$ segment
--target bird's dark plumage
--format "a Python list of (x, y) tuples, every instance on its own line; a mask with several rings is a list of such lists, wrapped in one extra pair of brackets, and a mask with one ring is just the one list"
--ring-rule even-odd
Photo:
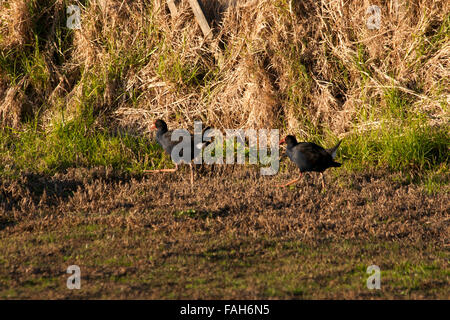
[(171, 140), (172, 131), (169, 131), (166, 123), (162, 120), (156, 120), (154, 126), (157, 130), (156, 135), (156, 140), (168, 155), (172, 155), (171, 154), (173, 147), (178, 143), (176, 142)]
[(297, 179), (294, 179), (282, 185), (277, 185), (277, 187), (285, 187), (299, 181), (303, 172), (313, 171), (316, 172), (320, 172), (322, 177), (322, 188), (324, 188), (324, 178), (323, 173), (327, 168), (334, 167), (339, 167), (342, 165), (334, 161), (337, 149), (341, 142), (340, 142), (334, 147), (329, 149), (325, 149), (315, 143), (307, 142), (298, 142), (294, 136), (288, 135), (285, 139), (281, 140), (279, 144), (286, 143), (287, 145), (286, 154), (297, 166), (300, 170), (300, 173)]
[[(157, 141), (168, 155), (170, 156), (172, 155), (172, 151), (175, 146), (182, 141), (182, 137), (177, 141), (172, 141), (171, 139), (173, 131), (168, 129), (167, 124), (162, 120), (159, 119), (155, 121), (154, 127), (157, 129), (156, 136)], [(192, 160), (199, 155), (202, 149), (211, 142), (203, 142), (203, 138), (205, 131), (209, 129), (209, 128), (204, 129), (202, 133), (202, 145), (195, 145), (194, 137), (191, 133), (191, 153), (190, 160)], [(180, 152), (180, 157), (183, 157), (183, 149)]]
[[(183, 141), (183, 137), (181, 135), (178, 141), (172, 141), (171, 136), (172, 138), (173, 131), (169, 131), (166, 123), (161, 119), (156, 120), (152, 129), (157, 129), (156, 136), (157, 142), (161, 145), (164, 150), (171, 158), (175, 163), (175, 169), (146, 170), (145, 172), (153, 173), (154, 172), (174, 172), (178, 169), (178, 165), (181, 160), (185, 160), (183, 154), (186, 148), (180, 148), (180, 161), (175, 161), (178, 159), (173, 159), (172, 155), (173, 149), (176, 145)], [(204, 132), (210, 128), (206, 128), (202, 133), (201, 139), (201, 143), (196, 144), (194, 137), (191, 133), (190, 138), (190, 154), (189, 159), (191, 187), (193, 187), (194, 176), (193, 171), (192, 160), (196, 158), (201, 152), (204, 147), (211, 142), (203, 142)]]
[(334, 147), (330, 149), (325, 149), (315, 143), (307, 142), (298, 142), (294, 136), (290, 135), (283, 140), (287, 143), (286, 155), (295, 163), (302, 173), (310, 171), (322, 172), (331, 167), (339, 167), (342, 165), (334, 161), (336, 151), (340, 144), (340, 142)]

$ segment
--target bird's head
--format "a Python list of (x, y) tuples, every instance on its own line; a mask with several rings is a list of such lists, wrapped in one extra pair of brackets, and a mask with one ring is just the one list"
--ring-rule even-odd
[(297, 141), (295, 137), (291, 135), (289, 135), (287, 136), (279, 142), (280, 145), (285, 143), (289, 146), (290, 145), (292, 145), (297, 143)]
[(156, 120), (151, 128), (151, 130), (155, 130), (156, 129), (160, 130), (162, 129), (163, 131), (167, 131), (167, 125), (163, 120), (159, 119), (157, 120)]

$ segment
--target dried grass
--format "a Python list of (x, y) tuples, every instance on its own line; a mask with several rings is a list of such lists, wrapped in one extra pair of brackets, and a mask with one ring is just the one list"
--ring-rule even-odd
[[(18, 84), (7, 89), (0, 105), (0, 122), (4, 126), (15, 128), (19, 127), (23, 111), (23, 102), (25, 98), (22, 88), (25, 78), (23, 78)], [(2, 96), (0, 89), (0, 97)], [(0, 85), (1, 88), (1, 82)]]
[(25, 0), (12, 0), (5, 3), (1, 0), (0, 21), (0, 32), (3, 36), (0, 43), (0, 49), (6, 49), (17, 46), (22, 47), (32, 40), (31, 19)]
[[(73, 53), (58, 71), (78, 70), (82, 72), (80, 80), (61, 90), (57, 95), (66, 101), (68, 114), (73, 114), (84, 101), (87, 74), (92, 73), (103, 81), (104, 89), (94, 102), (96, 108), (118, 120), (125, 126), (135, 126), (137, 114), (141, 114), (145, 120), (164, 117), (171, 125), (192, 125), (194, 120), (203, 120), (219, 128), (254, 127), (283, 127), (289, 131), (303, 132), (307, 136), (311, 126), (320, 131), (329, 129), (340, 136), (353, 129), (361, 109), (374, 109), (385, 104), (384, 97), (386, 90), (396, 88), (411, 97), (412, 108), (419, 113), (426, 113), (432, 121), (448, 121), (450, 45), (448, 39), (449, 2), (443, 1), (417, 0), (396, 6), (395, 0), (385, 1), (283, 1), (256, 0), (242, 1), (203, 1), (205, 13), (214, 33), (213, 40), (204, 39), (187, 0), (177, 1), (178, 15), (171, 19), (169, 10), (158, 0), (152, 5), (145, 1), (98, 0), (82, 8), (82, 30), (74, 32)], [(2, 40), (2, 47), (18, 46), (30, 40), (29, 16), (23, 1), (12, 1), (10, 8), (1, 10), (0, 15), (14, 17), (1, 24), (2, 35), (8, 30), (8, 36)], [(369, 30), (366, 25), (368, 16), (366, 10), (369, 5), (379, 5), (382, 11), (381, 29)], [(110, 72), (124, 59), (133, 52), (146, 52), (145, 63), (131, 63), (115, 75)], [(190, 73), (195, 67), (202, 73), (198, 83), (189, 83), (182, 78), (170, 74), (177, 66)], [(444, 36), (431, 43), (438, 33), (438, 27), (444, 24)], [(129, 99), (136, 91), (140, 97), (134, 102)], [(54, 105), (59, 99), (50, 99)]]

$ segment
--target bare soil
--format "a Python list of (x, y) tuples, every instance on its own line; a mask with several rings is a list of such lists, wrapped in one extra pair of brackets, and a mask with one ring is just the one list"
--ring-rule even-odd
[[(329, 170), (326, 174), (326, 188), (322, 190), (320, 181), (313, 175), (307, 176), (293, 187), (280, 189), (273, 186), (290, 178), (296, 171), (271, 177), (258, 175), (258, 168), (237, 166), (225, 169), (221, 168), (198, 170), (194, 187), (190, 186), (188, 168), (173, 174), (151, 174), (141, 177), (118, 175), (106, 168), (72, 169), (51, 177), (27, 174), (0, 182), (0, 297), (4, 299), (118, 298), (171, 299), (191, 298), (214, 299), (306, 298), (361, 299), (383, 298), (449, 299), (449, 195), (444, 192), (432, 195), (425, 193), (419, 185), (406, 183), (401, 175), (384, 172), (349, 173)], [(71, 265), (81, 266), (81, 290), (67, 290), (67, 267)], [(368, 265), (378, 265), (381, 270), (381, 290), (369, 290), (366, 285)]]

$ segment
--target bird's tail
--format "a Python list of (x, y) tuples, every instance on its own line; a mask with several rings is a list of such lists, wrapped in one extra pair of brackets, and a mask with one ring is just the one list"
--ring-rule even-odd
[(342, 141), (341, 139), (333, 148), (327, 149), (326, 150), (332, 157), (332, 159), (335, 159), (337, 150), (340, 145)]

